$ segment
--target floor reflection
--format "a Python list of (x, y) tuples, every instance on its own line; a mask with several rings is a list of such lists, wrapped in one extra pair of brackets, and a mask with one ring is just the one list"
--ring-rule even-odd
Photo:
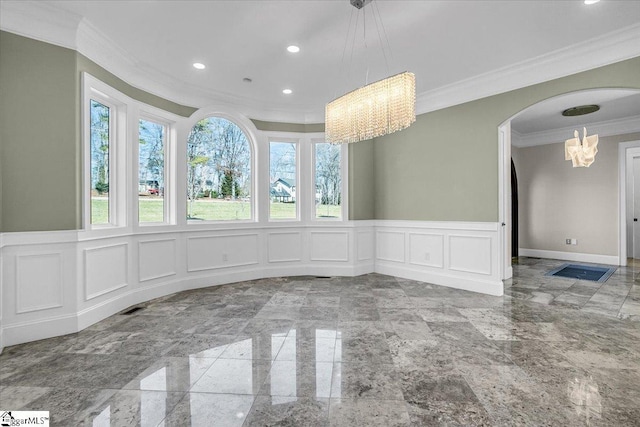
[[(578, 310), (567, 302), (626, 293), (633, 298), (640, 299), (640, 271), (622, 268), (603, 285), (541, 277), (556, 261), (526, 259), (514, 267), (514, 278), (503, 297), (493, 297), (375, 274), (351, 278), (266, 279), (179, 293), (155, 300), (132, 316), (115, 315), (77, 334), (6, 348), (0, 356), (0, 402), (14, 410), (51, 410), (52, 426), (141, 426), (282, 425), (307, 426), (376, 425), (597, 425), (636, 426), (640, 415), (640, 368), (640, 322), (601, 315), (602, 307), (584, 305)], [(173, 309), (176, 304), (184, 308), (177, 315)], [(542, 294), (555, 295), (556, 299), (540, 298)]]
[(588, 426), (594, 419), (600, 419), (602, 412), (602, 399), (598, 389), (598, 384), (591, 378), (575, 378), (567, 385), (567, 391), (570, 401), (575, 405), (575, 409), (578, 415), (585, 420)]

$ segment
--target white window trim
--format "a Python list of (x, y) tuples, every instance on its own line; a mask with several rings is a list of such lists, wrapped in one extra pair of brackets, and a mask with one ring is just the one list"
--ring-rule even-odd
[[(89, 74), (85, 72), (82, 76), (82, 111), (81, 115), (83, 143), (82, 228), (86, 232), (110, 235), (142, 228), (157, 227), (164, 227), (176, 224), (176, 155), (177, 125), (182, 118), (176, 115), (133, 99)], [(165, 145), (165, 221), (161, 223), (138, 223), (138, 155), (139, 119), (146, 119), (157, 122), (166, 126)], [(90, 103), (92, 99), (112, 108), (113, 119), (110, 132), (109, 163), (109, 203), (109, 224), (91, 224), (91, 202), (90, 114)]]
[(348, 221), (348, 148), (348, 144), (341, 144), (340, 147), (341, 162), (340, 166), (341, 170), (341, 204), (340, 208), (341, 216), (340, 218), (320, 218), (316, 217), (315, 195), (316, 189), (316, 144), (328, 143), (324, 138), (312, 138), (311, 143), (312, 147), (311, 152), (311, 181), (309, 190), (313, 196), (311, 220), (315, 222), (344, 222)]
[[(215, 225), (221, 228), (236, 226), (242, 224), (253, 224), (258, 222), (258, 203), (257, 199), (259, 194), (257, 177), (260, 170), (258, 166), (258, 159), (260, 150), (258, 148), (256, 129), (252, 122), (244, 116), (225, 107), (218, 107), (214, 106), (199, 110), (190, 117), (186, 123), (183, 134), (180, 138), (184, 149), (181, 149), (181, 154), (179, 159), (180, 165), (178, 170), (183, 171), (179, 175), (180, 184), (185, 189), (187, 182), (187, 173), (186, 166), (187, 162), (186, 153), (186, 146), (190, 132), (197, 123), (201, 120), (213, 117), (220, 117), (233, 123), (241, 129), (248, 141), (251, 154), (250, 164), (251, 170), (251, 181), (249, 186), (251, 190), (250, 199), (250, 219), (242, 220), (192, 220), (188, 219), (186, 210), (179, 210), (178, 214), (185, 219), (178, 219), (186, 222), (187, 227), (192, 228), (199, 226), (206, 226)], [(184, 203), (185, 209), (188, 202), (188, 197), (184, 189), (180, 192), (184, 194)]]
[[(268, 222), (275, 222), (279, 223), (286, 222), (301, 222), (301, 207), (305, 203), (306, 195), (303, 191), (299, 191), (305, 187), (301, 187), (301, 165), (303, 156), (302, 155), (302, 145), (299, 138), (283, 137), (268, 137), (267, 162), (267, 168), (269, 175), (269, 186), (267, 192), (267, 210)], [(296, 178), (295, 182), (296, 192), (296, 203), (295, 201), (296, 214), (296, 218), (271, 218), (271, 199), (270, 192), (271, 158), (271, 143), (291, 143), (295, 144), (296, 152), (295, 166), (296, 172)]]
[[(127, 114), (127, 106), (111, 88), (94, 79), (89, 74), (83, 74), (83, 107), (82, 112), (83, 134), (83, 176), (83, 229), (99, 230), (126, 227), (126, 219), (123, 214), (126, 204), (126, 197), (123, 193), (126, 183), (126, 156), (126, 151), (119, 141), (126, 138)], [(105, 224), (91, 224), (91, 163), (90, 130), (91, 123), (90, 112), (90, 104), (91, 100), (98, 102), (110, 108), (109, 125), (109, 221)]]
[(134, 148), (133, 158), (136, 159), (134, 167), (135, 169), (134, 174), (137, 184), (139, 177), (139, 120), (149, 121), (164, 126), (163, 142), (164, 160), (163, 180), (164, 182), (164, 196), (163, 205), (164, 221), (160, 222), (140, 222), (139, 217), (139, 196), (136, 190), (136, 206), (135, 219), (138, 226), (143, 228), (158, 226), (163, 226), (176, 224), (175, 205), (175, 178), (176, 174), (175, 161), (175, 124), (175, 120), (170, 120), (157, 109), (147, 106), (145, 106), (140, 109), (136, 123), (137, 137), (137, 144), (133, 144)]

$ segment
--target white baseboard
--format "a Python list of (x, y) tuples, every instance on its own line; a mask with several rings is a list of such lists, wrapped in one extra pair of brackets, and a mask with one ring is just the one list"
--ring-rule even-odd
[(540, 258), (553, 259), (590, 263), (612, 265), (619, 265), (620, 260), (618, 256), (579, 253), (531, 249), (519, 248), (519, 256), (524, 256)]
[(3, 326), (4, 344), (9, 346), (53, 337), (77, 332), (79, 332), (76, 313), (67, 315), (36, 319), (36, 320)]
[(409, 268), (404, 265), (379, 264), (376, 267), (375, 272), (379, 273), (438, 285), (496, 296), (502, 296), (504, 291), (502, 281), (483, 280), (449, 276), (449, 275), (435, 273), (427, 271)]

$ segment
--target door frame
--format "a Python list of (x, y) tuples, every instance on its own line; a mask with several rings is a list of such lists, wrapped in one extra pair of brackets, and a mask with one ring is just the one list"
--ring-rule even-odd
[(511, 190), (511, 121), (517, 114), (501, 124), (498, 128), (499, 150), (499, 159), (498, 163), (499, 173), (499, 191), (498, 198), (499, 202), (498, 217), (500, 272), (502, 280), (510, 279), (513, 275), (511, 252)]
[(632, 164), (632, 160), (635, 154), (640, 155), (640, 140), (625, 142), (618, 144), (619, 185), (619, 266), (626, 266), (628, 257), (627, 242), (628, 219), (634, 215), (632, 210), (629, 217), (628, 190), (628, 179), (627, 172)]

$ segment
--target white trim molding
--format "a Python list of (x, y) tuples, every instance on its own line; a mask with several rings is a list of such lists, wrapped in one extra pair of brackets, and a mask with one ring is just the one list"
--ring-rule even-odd
[(592, 254), (569, 252), (545, 250), (530, 249), (524, 248), (519, 248), (519, 256), (562, 260), (580, 262), (600, 264), (613, 265), (618, 266), (620, 260), (618, 256)]
[(537, 84), (640, 56), (640, 23), (617, 30), (593, 39), (588, 40), (536, 57), (438, 88), (418, 94), (416, 101), (416, 113), (421, 114)]
[[(503, 284), (499, 267), (499, 223), (377, 220), (376, 225), (376, 247), (375, 272), (476, 292), (497, 296), (503, 295)], [(421, 240), (415, 239), (422, 236)]]
[[(512, 145), (519, 148), (558, 143), (564, 143), (567, 138), (572, 135), (577, 126), (567, 127), (524, 134), (519, 133), (512, 129)], [(601, 137), (607, 136), (618, 135), (640, 132), (640, 116), (632, 116), (624, 118), (599, 122), (583, 123), (588, 129), (590, 134), (597, 134)]]
[[(498, 223), (406, 221), (345, 221), (335, 222), (256, 224), (238, 224), (221, 229), (209, 228), (180, 230), (134, 231), (117, 235), (99, 235), (89, 238), (81, 232), (1, 233), (1, 285), (2, 315), (0, 329), (1, 345), (11, 345), (76, 332), (133, 305), (180, 291), (254, 279), (297, 275), (354, 276), (375, 272), (492, 295), (503, 295), (498, 265)], [(46, 255), (41, 271), (20, 279), (18, 259), (34, 259)], [(28, 279), (29, 287), (20, 290), (22, 302), (33, 296), (33, 306), (26, 310), (17, 302), (20, 280)], [(299, 254), (281, 244), (300, 241)], [(39, 294), (52, 296), (50, 301), (38, 300)], [(188, 248), (192, 242), (205, 243), (202, 247)], [(286, 237), (274, 244), (273, 236)], [(396, 237), (387, 242), (386, 236)]]

